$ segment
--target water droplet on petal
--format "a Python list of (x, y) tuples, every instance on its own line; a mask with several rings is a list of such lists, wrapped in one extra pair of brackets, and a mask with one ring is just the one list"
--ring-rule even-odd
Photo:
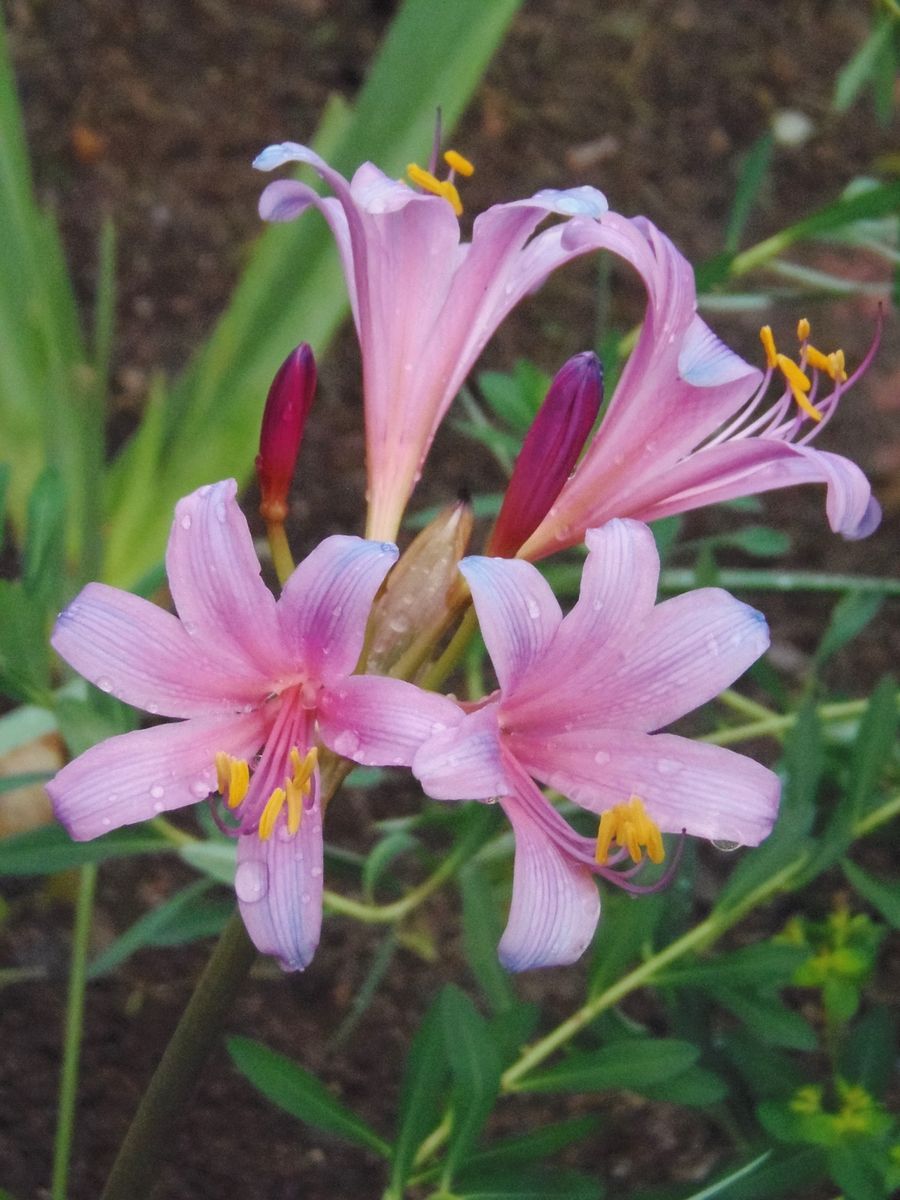
[(603, 750), (598, 750), (594, 755), (594, 762), (598, 765), (604, 765), (610, 761), (610, 754)]
[(718, 656), (720, 652), (721, 647), (719, 642), (715, 635), (709, 634), (706, 640), (706, 648), (710, 656)]
[(159, 705), (153, 702), (149, 702), (144, 705), (145, 710), (152, 715), (157, 715), (159, 712)]
[(660, 774), (667, 775), (673, 775), (679, 772), (683, 769), (683, 765), (676, 760), (664, 758), (660, 758), (657, 763), (657, 770)]
[(165, 793), (164, 789), (161, 785), (155, 784), (150, 789), (150, 796), (156, 800), (161, 800)]
[(202, 779), (198, 779), (191, 783), (189, 790), (192, 795), (198, 799), (203, 799), (210, 793), (210, 785)]
[(740, 848), (742, 844), (740, 842), (721, 839), (712, 839), (711, 843), (713, 847), (720, 851), (727, 853), (733, 852)]
[(192, 521), (192, 517), (188, 514), (184, 514), (180, 519), (180, 525), (182, 529), (187, 530), (191, 529)]
[(224, 524), (227, 519), (227, 512), (224, 503), (220, 503), (216, 505), (215, 511), (215, 515), (218, 522)]
[(318, 878), (322, 876), (323, 872), (322, 868), (317, 866), (311, 867), (310, 874), (312, 878)]
[(531, 596), (526, 596), (526, 609), (529, 617), (533, 620), (539, 619), (541, 611), (537, 600)]
[(343, 730), (334, 738), (333, 748), (336, 753), (345, 757), (352, 757), (358, 750), (360, 744), (358, 736), (350, 730)]
[(101, 676), (96, 681), (96, 687), (106, 693), (111, 693), (113, 689), (112, 681), (107, 676)]
[(444, 723), (440, 722), (434, 722), (431, 726), (431, 734), (437, 734), (445, 731), (447, 727)]
[(107, 817), (103, 817), (101, 820), (102, 825), (107, 828), (111, 826), (111, 819)]
[(310, 892), (303, 892), (301, 896), (301, 902), (304, 904), (309, 904), (312, 898)]
[(248, 860), (238, 864), (235, 876), (235, 891), (238, 899), (244, 903), (254, 903), (260, 901), (266, 896), (268, 889), (268, 870), (265, 864), (256, 860)]

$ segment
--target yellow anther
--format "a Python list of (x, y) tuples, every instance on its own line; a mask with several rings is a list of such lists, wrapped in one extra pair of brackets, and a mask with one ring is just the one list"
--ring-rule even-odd
[(800, 409), (813, 420), (818, 422), (822, 420), (822, 415), (808, 399), (805, 393), (810, 390), (811, 382), (798, 365), (782, 354), (777, 354), (777, 365), (781, 370), (790, 389), (794, 399)]
[(595, 860), (602, 865), (608, 861), (611, 843), (615, 840), (618, 845), (626, 849), (635, 863), (640, 863), (644, 849), (653, 863), (661, 863), (666, 857), (660, 829), (647, 812), (641, 799), (633, 795), (627, 803), (619, 804), (601, 814), (596, 843)]
[(215, 756), (215, 765), (217, 777), (217, 790), (226, 800), (229, 807), (233, 809), (239, 806), (246, 796), (249, 786), (249, 764), (244, 760), (235, 758), (224, 752), (217, 752)]
[(311, 780), (317, 766), (318, 754), (318, 747), (312, 747), (302, 759), (299, 750), (295, 747), (291, 752), (290, 758), (293, 774), (290, 781), (299, 791), (300, 796), (310, 792)]
[(834, 364), (830, 355), (826, 355), (813, 346), (809, 345), (806, 349), (806, 363), (809, 368), (821, 371), (831, 376), (834, 369)]
[(438, 195), (442, 194), (443, 183), (433, 174), (414, 163), (410, 163), (407, 168), (407, 173), (411, 181), (417, 186), (428, 192)]
[(798, 340), (802, 342), (807, 340), (810, 336), (811, 328), (810, 321), (806, 318), (802, 318), (798, 321), (797, 332)]
[(847, 378), (847, 374), (845, 368), (845, 356), (842, 349), (838, 349), (828, 356), (832, 364), (832, 368), (831, 377), (840, 382), (846, 382)]
[(764, 325), (760, 330), (759, 336), (765, 351), (767, 365), (769, 369), (774, 369), (777, 365), (776, 361), (777, 355), (772, 328), (768, 325)]
[(430, 172), (411, 162), (407, 168), (407, 174), (412, 182), (425, 191), (443, 198), (450, 204), (457, 216), (461, 215), (463, 209), (458, 190), (449, 180), (440, 180)]
[(266, 803), (259, 821), (258, 834), (261, 840), (268, 840), (273, 834), (277, 819), (286, 800), (286, 791), (282, 788), (277, 788), (273, 792)]
[(448, 149), (443, 156), (445, 162), (452, 170), (465, 177), (470, 177), (474, 174), (475, 168), (472, 162), (454, 150)]

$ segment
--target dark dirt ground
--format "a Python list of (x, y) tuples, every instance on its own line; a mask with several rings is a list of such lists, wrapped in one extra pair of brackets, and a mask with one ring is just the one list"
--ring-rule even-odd
[[(126, 433), (154, 370), (178, 371), (225, 305), (256, 221), (259, 178), (248, 166), (257, 149), (274, 140), (308, 138), (330, 91), (352, 97), (394, 6), (386, 0), (260, 0), (162, 0), (140, 7), (104, 0), (10, 1), (6, 6), (40, 196), (58, 210), (81, 297), (89, 308), (97, 232), (104, 213), (113, 215), (119, 232), (119, 331), (111, 437)], [(695, 262), (719, 249), (739, 157), (783, 108), (801, 109), (814, 123), (805, 147), (779, 150), (773, 177), (748, 232), (753, 240), (807, 214), (893, 147), (864, 100), (841, 118), (828, 111), (835, 73), (867, 33), (868, 3), (818, 0), (766, 5), (756, 0), (612, 0), (532, 0), (518, 16), (454, 140), (479, 166), (465, 193), (469, 211), (542, 187), (584, 182), (602, 187), (617, 210), (651, 216)], [(254, 1036), (302, 1061), (380, 1130), (390, 1132), (402, 1059), (422, 1008), (443, 981), (460, 978), (457, 911), (450, 896), (433, 901), (425, 915), (441, 953), (430, 963), (402, 951), (353, 1038), (334, 1054), (327, 1044), (346, 1012), (375, 952), (372, 931), (330, 919), (313, 969), (286, 981), (264, 966), (235, 1006), (230, 1030)], [(277, 1200), (380, 1195), (380, 1166), (366, 1154), (308, 1132), (258, 1098), (230, 1067), (223, 1050), (211, 1062), (171, 1149), (158, 1194), (168, 1200), (218, 1200), (235, 1194)], [(0, 1014), (0, 1183), (18, 1199), (47, 1196), (71, 912), (65, 902), (27, 886), (6, 891), (11, 907), (2, 942), (6, 962), (47, 968), (48, 981), (4, 989)], [(89, 1200), (99, 1189), (143, 1087), (185, 1002), (206, 951), (194, 949), (136, 956), (124, 969), (90, 987), (71, 1197)], [(607, 1116), (602, 1132), (575, 1160), (610, 1179), (618, 1194), (703, 1175), (723, 1154), (722, 1136), (707, 1116), (623, 1098), (555, 1105), (555, 1114), (595, 1107)], [(900, 503), (896, 329), (890, 326), (878, 362), (822, 441), (855, 457), (871, 472), (892, 516)], [(592, 340), (592, 269), (583, 263), (558, 276), (500, 331), (485, 361), (499, 367), (526, 353), (550, 369)], [(358, 391), (356, 347), (348, 334), (328, 358), (305, 459), (323, 469), (304, 473), (301, 515), (311, 522), (335, 522), (329, 478), (360, 456), (359, 413), (342, 399)], [(885, 574), (897, 563), (896, 521), (860, 545), (829, 536), (816, 489), (772, 496), (765, 509), (794, 538), (791, 566)], [(182, 882), (170, 865), (146, 859), (139, 867), (111, 864), (101, 872), (96, 935), (101, 943)], [(802, 663), (822, 628), (826, 610), (820, 599), (762, 597), (782, 659)], [(885, 615), (832, 670), (834, 686), (852, 696), (869, 688), (899, 644), (897, 627)], [(823, 340), (858, 358), (871, 333), (871, 307), (847, 302), (815, 310)], [(384, 795), (352, 793), (334, 811), (332, 834), (338, 843), (365, 846), (370, 820), (392, 810)], [(432, 461), (433, 498), (447, 496), (489, 461), (443, 435)], [(563, 1016), (580, 995), (583, 971), (577, 968), (523, 979), (520, 994)], [(713, 321), (748, 356), (757, 355), (756, 321)], [(503, 1124), (512, 1129), (541, 1108), (507, 1104)], [(872, 264), (842, 257), (841, 270), (871, 272)], [(631, 287), (623, 315), (639, 317), (638, 293)], [(800, 313), (774, 313), (787, 330)], [(808, 261), (835, 264), (822, 250)], [(771, 930), (786, 914), (772, 911)]]

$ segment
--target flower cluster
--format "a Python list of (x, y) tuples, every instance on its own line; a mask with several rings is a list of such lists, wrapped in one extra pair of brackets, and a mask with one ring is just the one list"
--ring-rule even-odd
[[(289, 487), (315, 386), (315, 364), (307, 346), (290, 355), (269, 393), (257, 466), (265, 520), (283, 587), (278, 600), (266, 586), (232, 480), (199, 489), (176, 507), (167, 554), (168, 583), (177, 614), (102, 584), (89, 584), (61, 615), (52, 639), (58, 654), (96, 686), (150, 713), (175, 719), (97, 744), (61, 771), (49, 787), (59, 819), (80, 839), (200, 801), (209, 802), (219, 827), (237, 842), (235, 886), (244, 921), (256, 945), (292, 970), (306, 966), (318, 942), (322, 915), (325, 760), (407, 767), (436, 800), (499, 801), (514, 829), (516, 845), (511, 908), (499, 954), (511, 970), (574, 961), (590, 941), (601, 910), (596, 877), (638, 893), (636, 873), (667, 858), (666, 833), (755, 845), (768, 835), (777, 813), (780, 783), (772, 772), (742, 755), (660, 731), (731, 684), (769, 645), (763, 616), (719, 589), (706, 588), (656, 604), (659, 562), (647, 520), (728, 498), (802, 482), (825, 483), (829, 523), (850, 538), (870, 533), (880, 518), (868, 484), (854, 463), (809, 445), (869, 361), (848, 376), (842, 354), (818, 351), (801, 321), (797, 360), (777, 351), (771, 331), (762, 331), (766, 370), (754, 368), (723, 345), (698, 316), (692, 269), (667, 238), (647, 220), (616, 215), (595, 188), (546, 191), (481, 213), (463, 242), (457, 177), (472, 173), (467, 159), (448, 151), (448, 179), (412, 165), (408, 185), (365, 163), (349, 182), (306, 147), (289, 142), (263, 151), (255, 165), (266, 171), (294, 161), (313, 167), (332, 194), (291, 179), (268, 184), (259, 203), (264, 219), (287, 222), (313, 206), (326, 218), (340, 250), (362, 353), (368, 478), (367, 537), (329, 536), (295, 570), (282, 533)], [(451, 509), (414, 542), (398, 565), (394, 540), (439, 424), (490, 335), (515, 305), (570, 259), (603, 249), (635, 268), (647, 288), (647, 312), (635, 347), (597, 430), (603, 371), (593, 354), (578, 355), (561, 369), (523, 447), (484, 556), (463, 557), (472, 522)], [(471, 602), (499, 683), (493, 694), (463, 702), (423, 686), (445, 640)], [(584, 541), (587, 549), (579, 600), (567, 616), (532, 561)], [(677, 861), (676, 851), (649, 887), (664, 884)], [(554, 793), (576, 806), (571, 824)]]

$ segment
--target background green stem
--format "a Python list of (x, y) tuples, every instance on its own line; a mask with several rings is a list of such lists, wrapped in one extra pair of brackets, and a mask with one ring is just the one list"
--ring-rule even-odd
[(96, 865), (91, 864), (81, 868), (75, 914), (71, 963), (65, 1025), (63, 1058), (59, 1092), (58, 1113), (54, 1149), (51, 1194), (52, 1200), (65, 1200), (68, 1188), (68, 1173), (73, 1135), (77, 1096), (78, 1074), (83, 1027), (83, 1018), (88, 946), (93, 914), (93, 902), (97, 871)]
[(170, 1139), (204, 1063), (219, 1037), (221, 1026), (256, 956), (256, 951), (245, 930), (239, 914), (235, 912), (226, 926), (146, 1090), (110, 1173), (101, 1200), (142, 1200), (149, 1195), (157, 1175), (161, 1155)]

